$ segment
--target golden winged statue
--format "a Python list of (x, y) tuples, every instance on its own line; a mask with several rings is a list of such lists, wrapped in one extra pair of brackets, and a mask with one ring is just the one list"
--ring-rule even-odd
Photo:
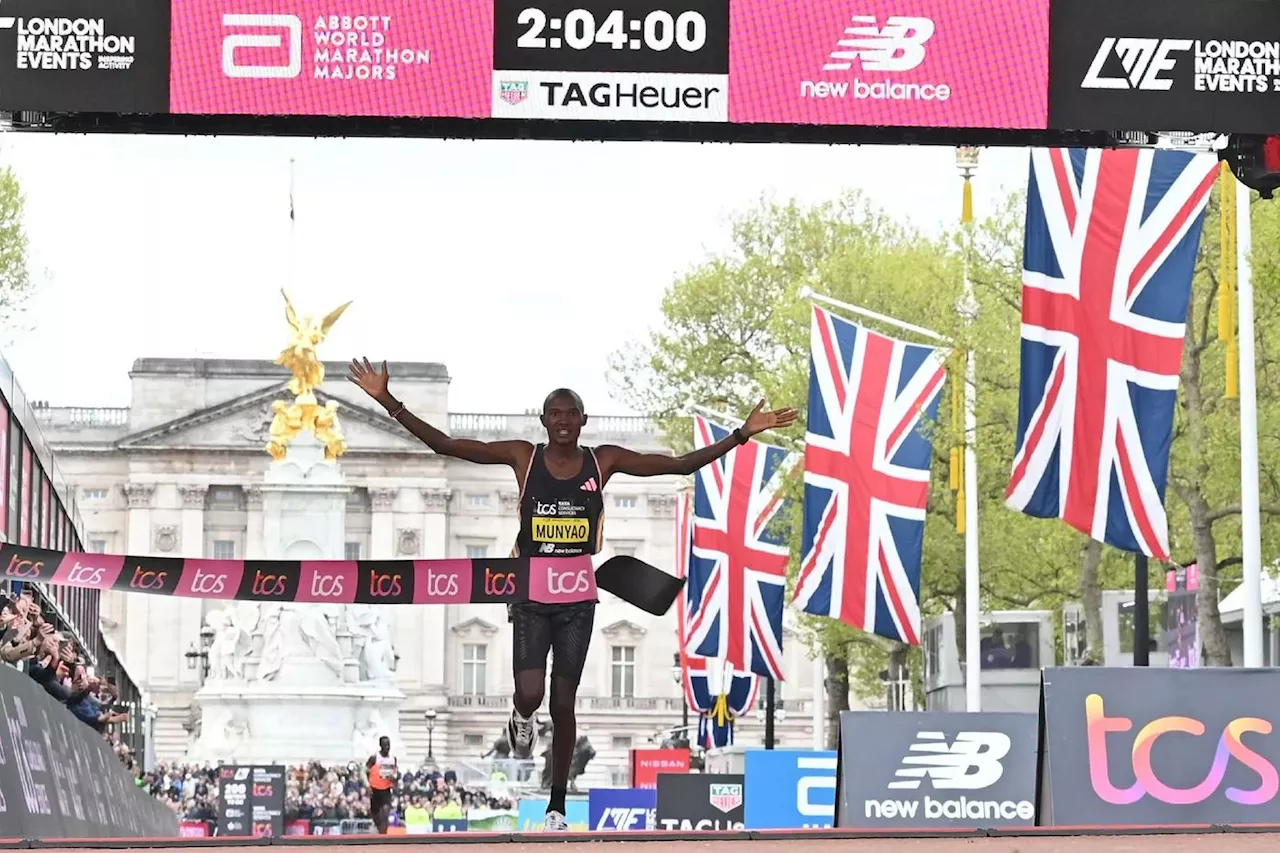
[(299, 317), (287, 292), (282, 289), (285, 305), (285, 317), (291, 329), (289, 344), (274, 361), (293, 374), (287, 389), (296, 396), (292, 402), (278, 400), (273, 403), (274, 417), (270, 427), (270, 437), (266, 450), (277, 461), (284, 458), (288, 444), (300, 433), (311, 431), (326, 447), (326, 459), (334, 460), (345, 452), (346, 445), (337, 420), (337, 404), (332, 400), (321, 407), (313, 391), (324, 381), (324, 366), (317, 353), (317, 348), (326, 338), (331, 328), (352, 302), (347, 302), (326, 315), (318, 322), (309, 314)]

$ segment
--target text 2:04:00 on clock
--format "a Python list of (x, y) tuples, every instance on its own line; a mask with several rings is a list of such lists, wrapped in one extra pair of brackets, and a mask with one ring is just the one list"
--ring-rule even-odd
[[(557, 48), (562, 43), (575, 50), (585, 50), (595, 44), (606, 44), (615, 50), (647, 50), (662, 52), (674, 47), (690, 53), (700, 50), (707, 42), (707, 23), (705, 17), (698, 11), (685, 11), (676, 16), (665, 10), (655, 10), (640, 18), (628, 20), (623, 10), (611, 10), (599, 25), (591, 11), (584, 9), (572, 9), (563, 18), (549, 17), (540, 9), (531, 7), (522, 10), (517, 19), (518, 24), (525, 29), (517, 41), (517, 48), (530, 49)], [(553, 35), (545, 35), (549, 30)]]

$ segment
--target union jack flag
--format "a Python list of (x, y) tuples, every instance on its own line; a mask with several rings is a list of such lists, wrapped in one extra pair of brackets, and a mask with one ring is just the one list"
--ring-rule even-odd
[[(757, 700), (759, 678), (752, 673), (733, 673), (724, 662), (691, 657), (685, 653), (686, 619), (685, 598), (683, 594), (677, 601), (679, 656), (682, 673), (682, 688), (689, 706), (701, 714), (696, 741), (707, 748), (733, 744), (733, 720), (750, 710)], [(687, 491), (677, 497), (676, 577), (687, 578), (691, 542), (692, 498)]]
[(919, 593), (925, 514), (929, 488), (932, 443), (922, 425), (935, 419), (945, 375), (944, 354), (937, 348), (898, 341), (870, 331), (816, 307), (812, 314), (811, 365), (805, 456), (802, 560), (795, 598), (803, 612), (835, 618), (861, 630), (912, 645), (920, 643)]
[(682, 656), (684, 672), (683, 685), (687, 703), (700, 714), (697, 742), (708, 749), (733, 744), (734, 724), (736, 719), (749, 712), (757, 702), (760, 679), (756, 674), (738, 671), (724, 661)]
[[(770, 523), (787, 503), (777, 493), (796, 458), (780, 448), (750, 440), (697, 472), (691, 524), (691, 551), (688, 565), (686, 651), (698, 657), (723, 659), (737, 670), (782, 679), (782, 617), (789, 550), (784, 534)], [(702, 417), (694, 416), (695, 446), (704, 448), (728, 436), (731, 431)]]
[(1118, 548), (1168, 560), (1168, 535), (1164, 499), (1187, 312), (1204, 213), (1217, 171), (1214, 157), (1174, 151), (1053, 149), (1032, 151), (1024, 254), (1020, 396), (1016, 451), (1006, 497), (1007, 506), (1033, 517), (1059, 518), (1092, 538)]

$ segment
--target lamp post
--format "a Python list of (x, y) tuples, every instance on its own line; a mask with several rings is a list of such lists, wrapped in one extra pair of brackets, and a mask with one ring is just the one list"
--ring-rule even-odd
[[(976, 450), (976, 367), (973, 349), (966, 352), (965, 383), (963, 398), (965, 445), (963, 451), (963, 476), (959, 486), (968, 499), (964, 502), (962, 518), (965, 538), (965, 600), (966, 652), (965, 659), (966, 711), (973, 712), (981, 711), (981, 661), (978, 625), (980, 620), (980, 599), (978, 533), (978, 484)], [(961, 223), (965, 233), (963, 294), (957, 310), (968, 325), (976, 320), (979, 308), (970, 274), (970, 266), (973, 247), (973, 212), (971, 179), (978, 166), (980, 149), (973, 146), (959, 146), (956, 150), (956, 165), (964, 181)]]
[(774, 724), (785, 722), (786, 718), (786, 711), (782, 701), (774, 702), (774, 683), (772, 679), (768, 679), (766, 683), (765, 706), (757, 706), (755, 712), (756, 720), (765, 725), (765, 741), (764, 748), (770, 750), (775, 749), (775, 739)]
[(433, 747), (433, 735), (437, 713), (434, 709), (430, 709), (425, 712), (425, 717), (428, 735), (428, 752), (427, 757), (428, 761), (434, 762)]
[(689, 722), (688, 717), (688, 706), (687, 697), (683, 688), (683, 669), (679, 652), (673, 653), (673, 664), (671, 668), (671, 672), (673, 680), (679, 688), (681, 698), (682, 712), (681, 724), (682, 728), (682, 738), (685, 742), (689, 742), (688, 731)]
[(196, 671), (199, 666), (201, 685), (206, 680), (209, 673), (209, 652), (215, 637), (214, 629), (206, 624), (201, 630), (199, 634), (200, 641), (198, 650), (194, 643), (190, 645), (188, 651), (184, 653), (188, 670)]

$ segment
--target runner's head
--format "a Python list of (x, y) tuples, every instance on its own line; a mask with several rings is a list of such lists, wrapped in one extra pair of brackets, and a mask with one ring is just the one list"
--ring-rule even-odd
[(548, 443), (570, 447), (576, 446), (581, 430), (587, 419), (581, 397), (575, 392), (566, 388), (560, 388), (551, 392), (544, 401), (541, 418), (541, 422), (547, 430)]
[(387, 756), (390, 750), (391, 744), (389, 737), (383, 735), (379, 740), (379, 746), (380, 752), (383, 756)]

